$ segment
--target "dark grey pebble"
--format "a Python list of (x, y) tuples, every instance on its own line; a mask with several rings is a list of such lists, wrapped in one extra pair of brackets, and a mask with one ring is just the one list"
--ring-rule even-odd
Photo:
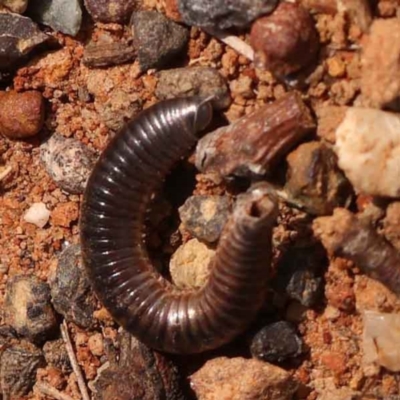
[(262, 15), (267, 14), (273, 11), (279, 0), (233, 0), (229, 1), (223, 0), (177, 0), (180, 13), (184, 22), (190, 25), (214, 29), (226, 29), (234, 27), (243, 28), (247, 27), (253, 20)]
[(37, 369), (45, 365), (45, 361), (41, 350), (26, 342), (19, 343), (21, 344), (8, 345), (0, 357), (0, 379), (1, 385), (0, 398), (2, 393), (5, 399), (21, 399), (22, 396), (26, 396), (31, 390), (36, 381), (36, 375)]
[(47, 364), (56, 367), (64, 373), (69, 373), (72, 369), (70, 363), (69, 357), (63, 339), (56, 339), (58, 340), (48, 341), (44, 344), (43, 349), (44, 356)]
[(303, 349), (303, 342), (292, 325), (285, 321), (280, 321), (266, 326), (263, 328), (253, 337), (251, 345), (251, 352), (252, 356), (258, 359), (269, 362), (279, 362), (296, 357), (302, 353)]
[(66, 320), (71, 321), (83, 328), (89, 328), (93, 326), (93, 313), (96, 308), (96, 301), (92, 291), (84, 268), (81, 259), (80, 246), (76, 245), (70, 245), (59, 256), (55, 279), (50, 283), (52, 300), (54, 307)]
[(158, 80), (156, 91), (156, 95), (159, 100), (197, 95), (207, 97), (212, 95), (215, 99), (213, 102), (215, 108), (223, 109), (228, 107), (231, 103), (231, 98), (229, 94), (226, 80), (219, 73), (216, 69), (209, 67), (190, 67), (186, 68), (178, 68), (169, 70), (161, 71), (157, 74)]
[(55, 313), (50, 301), (50, 289), (48, 284), (33, 276), (26, 276), (18, 275), (9, 279), (6, 286), (6, 293), (4, 307), (5, 322), (9, 325), (20, 335), (35, 343), (41, 343), (55, 334), (58, 328), (58, 324)]
[(231, 206), (229, 198), (226, 196), (214, 196), (202, 195), (189, 197), (184, 204), (179, 209), (180, 218), (184, 226), (191, 234), (193, 236), (202, 241), (210, 243), (217, 241), (229, 216)]
[(189, 37), (188, 29), (168, 19), (162, 14), (155, 11), (140, 11), (133, 14), (131, 20), (135, 44), (138, 51), (138, 58), (141, 69), (145, 71), (151, 68), (159, 68), (169, 63), (182, 53), (188, 43)]
[(55, 133), (52, 137), (40, 146), (40, 153), (41, 159), (48, 173), (60, 188), (71, 194), (82, 194), (85, 188), (87, 180), (91, 172), (97, 157), (93, 151), (76, 139), (67, 138)]
[(82, 21), (82, 10), (79, 0), (30, 0), (27, 14), (33, 18), (34, 20), (50, 27), (57, 31), (74, 36), (79, 32)]
[(0, 70), (5, 71), (14, 69), (21, 62), (26, 59), (27, 56), (31, 51), (50, 39), (50, 37), (39, 30), (38, 26), (29, 18), (13, 13), (0, 13)]
[(293, 246), (284, 253), (278, 263), (277, 269), (277, 273), (270, 286), (279, 294), (298, 301), (303, 305), (307, 307), (312, 307), (317, 303), (323, 293), (324, 280), (323, 279), (324, 268), (327, 264), (326, 255), (322, 246), (318, 244), (314, 245), (311, 244), (303, 247), (299, 247)]

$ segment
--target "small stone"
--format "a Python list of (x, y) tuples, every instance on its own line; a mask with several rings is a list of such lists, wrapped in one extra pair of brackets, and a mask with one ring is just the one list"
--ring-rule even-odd
[(131, 335), (124, 331), (122, 331), (117, 338), (120, 356), (118, 362), (112, 360), (107, 367), (98, 369), (99, 374), (96, 378), (91, 388), (94, 394), (94, 400), (159, 400), (163, 399), (170, 400), (184, 400), (187, 398), (182, 394), (181, 382), (181, 378), (177, 369), (171, 360), (166, 356), (160, 353), (152, 351), (141, 343)]
[(76, 245), (70, 245), (59, 256), (55, 279), (50, 283), (52, 302), (57, 312), (64, 316), (66, 320), (71, 321), (83, 328), (90, 328), (94, 324), (93, 313), (96, 308), (96, 304), (95, 297), (92, 291), (84, 268), (82, 264), (80, 246)]
[(251, 344), (251, 352), (252, 356), (258, 359), (269, 362), (279, 362), (296, 357), (302, 353), (303, 349), (303, 342), (292, 325), (285, 321), (280, 321), (266, 326), (259, 331), (257, 333), (253, 338)]
[(162, 71), (157, 74), (158, 80), (156, 91), (156, 95), (159, 100), (197, 95), (204, 97), (215, 96), (213, 100), (213, 106), (218, 109), (225, 109), (231, 104), (231, 100), (227, 86), (226, 81), (219, 73), (216, 69), (209, 67), (192, 67), (188, 68), (180, 68)]
[(95, 163), (96, 157), (94, 152), (77, 140), (66, 138), (55, 133), (48, 141), (41, 145), (40, 151), (41, 159), (44, 164), (47, 171), (60, 188), (71, 194), (81, 194), (84, 190), (89, 176)]
[(266, 69), (279, 76), (285, 76), (295, 72), (308, 65), (315, 60), (319, 47), (319, 41), (316, 28), (309, 12), (299, 4), (295, 3), (282, 2), (271, 15), (258, 19), (252, 26), (250, 37), (250, 43), (255, 52), (254, 59), (255, 68)]
[(260, 16), (271, 12), (276, 6), (278, 0), (233, 0), (228, 2), (224, 0), (178, 0), (178, 7), (183, 21), (190, 25), (223, 30), (234, 27), (245, 28), (254, 20)]
[(0, 70), (8, 70), (13, 69), (34, 49), (41, 44), (49, 40), (51, 38), (39, 30), (38, 26), (28, 18), (17, 14), (0, 12)]
[(290, 199), (302, 205), (309, 213), (317, 215), (324, 215), (331, 214), (334, 208), (350, 204), (353, 192), (350, 184), (342, 172), (338, 167), (335, 153), (321, 142), (310, 142), (301, 145), (287, 156), (288, 165), (287, 180), (285, 187)]
[(292, 91), (273, 103), (265, 105), (253, 113), (242, 118), (229, 125), (218, 129), (204, 136), (198, 143), (196, 150), (196, 166), (201, 172), (212, 173), (225, 177), (231, 175), (246, 177), (263, 176), (278, 162), (283, 154), (308, 134), (315, 126), (309, 110), (302, 100), (299, 94)]
[(88, 67), (93, 68), (104, 67), (122, 64), (133, 60), (136, 56), (136, 50), (134, 47), (124, 43), (116, 42), (109, 43), (93, 42), (85, 47), (83, 57), (83, 63)]
[(68, 202), (64, 203), (59, 203), (51, 213), (51, 221), (54, 226), (70, 227), (71, 223), (78, 220), (79, 214), (79, 205), (75, 202)]
[(31, 223), (35, 225), (40, 228), (43, 228), (47, 223), (50, 217), (51, 212), (47, 209), (45, 204), (43, 203), (34, 203), (27, 211), (24, 215), (23, 219), (24, 219), (25, 222)]
[(58, 325), (55, 314), (50, 301), (50, 287), (45, 283), (32, 276), (23, 276), (19, 275), (11, 278), (7, 282), (4, 308), (5, 322), (13, 327), (17, 333), (33, 342), (39, 343), (43, 342), (54, 334), (57, 329)]
[(29, 7), (27, 13), (30, 16), (36, 21), (49, 26), (55, 30), (72, 36), (76, 36), (80, 29), (82, 21), (82, 11), (79, 0), (29, 0)]
[(273, 365), (254, 359), (218, 357), (206, 362), (203, 367), (191, 376), (191, 386), (199, 400), (214, 400), (218, 399), (241, 400), (291, 400), (298, 386), (289, 373), (282, 369)]
[(364, 356), (363, 360), (364, 364), (376, 364), (384, 367), (390, 371), (395, 372), (400, 371), (400, 349), (398, 345), (400, 338), (400, 314), (396, 314), (380, 313), (372, 311), (365, 311), (363, 317), (364, 326), (363, 335), (363, 352)]
[(303, 305), (307, 307), (313, 306), (320, 298), (323, 292), (323, 267), (327, 263), (324, 249), (319, 244), (299, 247), (293, 246), (283, 254), (279, 261), (277, 268), (277, 273), (270, 286), (279, 293), (282, 293), (291, 299), (299, 301)]
[(189, 231), (189, 233), (198, 239), (210, 243), (217, 241), (228, 218), (230, 211), (230, 199), (226, 196), (210, 196), (205, 195), (201, 196), (194, 196), (190, 197), (185, 201), (184, 205), (179, 208), (179, 215), (185, 229)]
[(0, 5), (2, 5), (9, 9), (11, 12), (19, 14), (23, 14), (26, 10), (28, 5), (28, 0), (0, 0)]
[(138, 61), (143, 72), (151, 68), (159, 68), (164, 66), (173, 60), (182, 53), (188, 42), (189, 38), (189, 32), (186, 28), (168, 19), (162, 14), (155, 11), (142, 11), (133, 13), (131, 21), (136, 48), (138, 49)]
[(95, 356), (101, 357), (104, 353), (104, 345), (103, 338), (102, 334), (98, 333), (95, 333), (89, 337), (88, 344), (89, 349), (91, 353)]
[(44, 366), (44, 360), (42, 352), (34, 346), (27, 342), (23, 342), (20, 344), (9, 345), (1, 354), (0, 359), (0, 376), (1, 388), (4, 399), (20, 399), (24, 396), (28, 395), (36, 381), (36, 373), (39, 368)]
[(118, 23), (122, 23), (127, 21), (135, 10), (139, 7), (139, 0), (84, 0), (85, 7), (95, 22), (113, 23), (112, 22)]
[(48, 364), (56, 368), (65, 373), (69, 373), (72, 369), (70, 363), (69, 357), (63, 339), (59, 339), (55, 340), (46, 342), (43, 347), (44, 356), (47, 363)]
[(204, 244), (200, 242), (196, 239), (192, 239), (179, 247), (173, 255), (170, 262), (170, 272), (173, 283), (180, 288), (201, 288), (207, 282), (210, 272), (209, 265), (215, 253), (215, 250), (209, 248)]
[(336, 131), (336, 142), (335, 151), (338, 156), (338, 164), (357, 191), (366, 194), (378, 196), (400, 197), (400, 181), (397, 174), (400, 169), (400, 115), (373, 109), (351, 107), (347, 111), (344, 119)]
[(36, 91), (29, 91), (20, 93), (13, 91), (6, 92), (0, 92), (0, 101), (1, 105), (0, 110), (0, 133), (10, 139), (25, 139), (37, 135), (42, 128), (44, 120), (45, 112), (44, 100), (40, 92)]
[(363, 49), (362, 56), (361, 90), (364, 97), (364, 104), (374, 108), (382, 108), (386, 106), (394, 105), (397, 110), (400, 93), (400, 21), (397, 17), (392, 19), (375, 19), (371, 27), (369, 35)]

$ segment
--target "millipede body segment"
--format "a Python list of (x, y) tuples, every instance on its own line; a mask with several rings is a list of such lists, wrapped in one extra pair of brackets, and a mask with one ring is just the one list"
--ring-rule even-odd
[(145, 218), (151, 198), (175, 163), (189, 152), (212, 117), (212, 109), (210, 101), (197, 97), (164, 101), (144, 111), (118, 134), (102, 154), (88, 182), (81, 211), (81, 239), (83, 260), (96, 294), (115, 319), (126, 329), (148, 346), (163, 351), (174, 353), (196, 353), (215, 348), (229, 341), (244, 330), (260, 308), (264, 299), (271, 256), (271, 232), (277, 216), (277, 204), (267, 188), (261, 185), (240, 196), (234, 211), (223, 232), (212, 266), (211, 274), (207, 284), (200, 291), (179, 291), (153, 268), (147, 254), (145, 242)]

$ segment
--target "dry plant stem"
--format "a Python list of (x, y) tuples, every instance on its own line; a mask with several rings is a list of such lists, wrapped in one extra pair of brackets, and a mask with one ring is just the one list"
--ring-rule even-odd
[(202, 138), (198, 143), (196, 151), (196, 166), (203, 172), (215, 173), (221, 176), (235, 175), (242, 176), (263, 176), (280, 160), (283, 155), (313, 129), (315, 125), (309, 110), (298, 93), (292, 91), (275, 102), (264, 106), (255, 112), (240, 119), (228, 126), (220, 128)]
[(76, 375), (78, 384), (83, 400), (90, 400), (90, 398), (83, 376), (75, 355), (72, 344), (69, 334), (67, 324), (64, 320), (60, 327), (61, 333), (66, 346), (67, 351), (71, 364), (73, 370)]
[(46, 383), (42, 382), (38, 382), (35, 386), (40, 393), (47, 396), (51, 397), (57, 400), (74, 400), (73, 398), (68, 395), (62, 393), (53, 387)]
[(337, 208), (332, 216), (318, 218), (314, 221), (313, 228), (315, 235), (320, 238), (327, 251), (335, 256), (345, 258), (352, 261), (367, 274), (373, 278), (381, 282), (394, 292), (400, 295), (400, 253), (380, 236), (375, 230), (346, 209), (341, 209)]
[(241, 55), (245, 57), (251, 61), (253, 61), (254, 57), (254, 52), (251, 46), (238, 37), (233, 35), (229, 35), (223, 32), (217, 31), (210, 29), (204, 29), (209, 35), (216, 38), (234, 50)]

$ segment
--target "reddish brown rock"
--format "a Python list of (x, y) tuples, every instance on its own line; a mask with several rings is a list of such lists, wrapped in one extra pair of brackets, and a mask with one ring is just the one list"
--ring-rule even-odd
[(132, 14), (132, 12), (138, 8), (138, 0), (85, 0), (84, 2), (87, 10), (92, 17), (96, 22), (103, 22), (107, 23), (116, 22), (118, 23), (125, 22), (129, 19)]
[(363, 49), (362, 58), (361, 90), (364, 97), (363, 104), (376, 108), (381, 108), (385, 106), (394, 105), (390, 103), (397, 101), (400, 94), (400, 19), (396, 18), (382, 20), (376, 19), (371, 27), (368, 39)]
[(233, 175), (244, 176), (265, 175), (287, 151), (307, 135), (315, 126), (309, 110), (302, 100), (300, 95), (295, 92), (290, 92), (274, 103), (268, 104), (251, 114), (240, 119), (228, 126), (220, 128), (201, 139), (198, 144), (196, 151), (196, 165), (202, 172), (211, 172), (223, 176)]
[(61, 203), (56, 206), (51, 215), (51, 221), (53, 225), (65, 227), (70, 227), (71, 223), (77, 220), (79, 216), (79, 208), (77, 202), (67, 202), (65, 203)]
[(21, 93), (13, 91), (7, 92), (0, 92), (0, 101), (1, 105), (0, 110), (0, 133), (10, 139), (22, 139), (32, 137), (39, 133), (43, 126), (45, 110), (44, 105), (44, 100), (40, 92), (34, 91), (29, 91)]
[(233, 358), (220, 357), (209, 361), (199, 370), (191, 376), (191, 384), (199, 400), (215, 400), (219, 399), (240, 400), (287, 400), (292, 399), (293, 394), (297, 389), (297, 385), (289, 373), (280, 368), (264, 362), (255, 359)]
[(311, 16), (306, 9), (297, 4), (282, 2), (271, 15), (260, 18), (252, 26), (250, 39), (251, 45), (255, 51), (254, 62), (256, 67), (269, 70), (279, 76), (285, 76), (297, 71), (311, 63), (316, 57), (319, 47), (319, 42), (318, 35)]

